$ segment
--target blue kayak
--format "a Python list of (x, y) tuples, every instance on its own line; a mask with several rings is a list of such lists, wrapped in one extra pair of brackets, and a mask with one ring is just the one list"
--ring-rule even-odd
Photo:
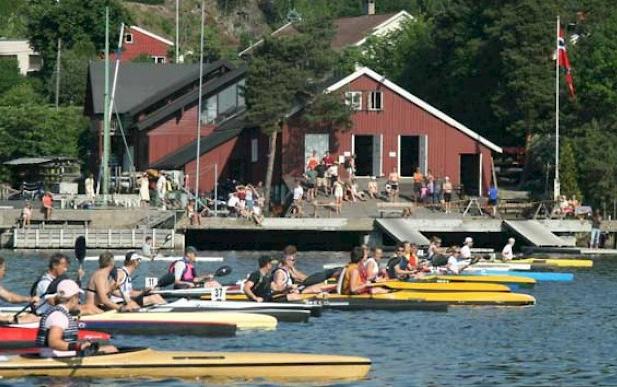
[[(550, 272), (534, 272), (526, 271), (522, 272), (514, 271), (508, 271), (506, 275), (525, 277), (532, 278), (536, 280), (541, 282), (545, 281), (560, 282), (566, 282), (573, 281), (574, 277), (574, 273)], [(480, 270), (466, 271), (462, 274), (477, 275), (500, 275), (505, 273), (502, 271), (498, 271), (487, 269), (485, 270)]]

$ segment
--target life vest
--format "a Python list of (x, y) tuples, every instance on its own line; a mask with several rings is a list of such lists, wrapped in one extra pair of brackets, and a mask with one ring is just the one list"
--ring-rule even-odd
[[(368, 270), (370, 266), (375, 266), (377, 269), (375, 275), (375, 277), (377, 277), (379, 273), (379, 266), (375, 258), (369, 257), (371, 258), (366, 259), (363, 265), (366, 273), (367, 278), (368, 280)], [(376, 279), (374, 278), (370, 278), (370, 280)]]
[(120, 291), (125, 294), (129, 294), (133, 290), (132, 285), (132, 279), (126, 267), (122, 267), (120, 270), (125, 274), (125, 278), (124, 279), (120, 285)]
[(363, 264), (351, 263), (346, 266), (346, 270), (344, 271), (342, 285), (341, 290), (341, 294), (351, 295), (352, 294), (359, 294), (368, 292), (368, 288), (364, 291), (357, 293), (352, 293), (351, 288), (351, 276), (354, 270), (358, 270), (360, 277), (360, 279), (364, 284), (367, 280), (367, 275), (366, 270)]
[(387, 264), (386, 270), (389, 278), (392, 279), (398, 279), (395, 268), (398, 264), (399, 266), (403, 260), (405, 261), (405, 265), (406, 267), (408, 263), (406, 258), (404, 257), (395, 256), (395, 257), (390, 258)]
[(55, 306), (45, 313), (41, 319), (39, 324), (39, 328), (37, 333), (36, 344), (37, 347), (49, 347), (48, 338), (49, 328), (45, 328), (46, 321), (52, 313), (58, 312), (64, 314), (67, 318), (69, 323), (68, 328), (63, 331), (63, 340), (69, 343), (73, 343), (78, 341), (78, 336), (79, 328), (76, 320), (68, 312), (63, 306)]
[(278, 267), (272, 271), (272, 279), (274, 279), (274, 275), (278, 270), (282, 271), (285, 275), (286, 278), (284, 282), (285, 282), (287, 286), (292, 286), (294, 283), (294, 281), (289, 270), (286, 268), (282, 266), (280, 266)]
[(183, 259), (172, 262), (168, 269), (168, 272), (175, 274), (175, 264), (179, 262), (184, 262), (185, 266), (184, 270), (181, 276), (180, 280), (186, 282), (192, 282), (197, 276), (195, 268), (193, 263), (191, 263), (187, 258), (181, 258)]
[(56, 293), (57, 289), (57, 285), (63, 280), (68, 278), (67, 274), (63, 274), (57, 277), (52, 279), (47, 271), (37, 279), (32, 285), (30, 290), (30, 294), (33, 298), (36, 294), (37, 289), (40, 282), (45, 279), (51, 279), (51, 281), (46, 290), (44, 294), (38, 295), (40, 297), (46, 294), (51, 294)]
[[(251, 288), (251, 292), (255, 295), (262, 298), (267, 299), (271, 298), (271, 292), (270, 283), (271, 281), (270, 276), (261, 274), (263, 273), (256, 271), (259, 275), (259, 279)], [(254, 274), (254, 273), (250, 275), (252, 276)]]

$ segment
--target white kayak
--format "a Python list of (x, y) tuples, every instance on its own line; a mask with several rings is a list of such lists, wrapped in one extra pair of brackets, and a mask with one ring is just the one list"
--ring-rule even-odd
[[(149, 261), (153, 260), (155, 261), (170, 262), (180, 260), (184, 258), (181, 256), (156, 256), (152, 258), (145, 257), (138, 254), (136, 255), (141, 258), (145, 261)], [(211, 257), (206, 256), (202, 257), (197, 257), (195, 261), (202, 262), (221, 262), (225, 259), (222, 257)], [(114, 261), (125, 261), (125, 255), (114, 255)], [(97, 256), (87, 256), (84, 261), (98, 261), (99, 257)]]
[(465, 270), (476, 269), (488, 270), (497, 271), (527, 271), (531, 270), (531, 264), (521, 263), (494, 262), (485, 262), (481, 261), (475, 264), (474, 264)]
[(180, 311), (186, 309), (230, 311), (253, 311), (263, 309), (303, 310), (311, 311), (315, 315), (321, 311), (322, 307), (321, 305), (308, 304), (304, 303), (270, 302), (232, 301), (211, 301), (190, 299), (182, 298), (166, 304), (150, 306), (154, 310), (163, 310), (168, 309)]

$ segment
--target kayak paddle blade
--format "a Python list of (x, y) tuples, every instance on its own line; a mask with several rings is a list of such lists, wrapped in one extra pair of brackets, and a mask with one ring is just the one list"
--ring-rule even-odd
[(86, 256), (86, 238), (83, 236), (78, 236), (75, 241), (74, 252), (75, 252), (75, 256), (78, 261), (81, 266)]
[(228, 275), (232, 272), (232, 268), (230, 266), (226, 265), (224, 265), (217, 269), (214, 274), (215, 277), (220, 277)]

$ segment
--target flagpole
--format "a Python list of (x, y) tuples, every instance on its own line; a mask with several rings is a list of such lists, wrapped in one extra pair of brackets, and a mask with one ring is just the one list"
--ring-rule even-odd
[(555, 76), (555, 166), (554, 189), (554, 200), (558, 200), (560, 193), (560, 185), (559, 168), (560, 170), (559, 153), (560, 146), (559, 143), (559, 137), (560, 133), (559, 126), (559, 104), (560, 106), (559, 97), (559, 70), (560, 62), (559, 64), (560, 52), (559, 40), (560, 34), (560, 17), (557, 15), (556, 32), (556, 45)]
[(196, 160), (195, 192), (196, 202), (197, 209), (199, 205), (199, 194), (200, 172), (200, 158), (201, 154), (200, 150), (201, 128), (202, 91), (203, 83), (203, 62), (204, 40), (204, 31), (205, 17), (204, 0), (201, 0), (201, 20), (200, 43), (199, 71), (198, 104), (197, 119), (198, 117), (197, 125)]

